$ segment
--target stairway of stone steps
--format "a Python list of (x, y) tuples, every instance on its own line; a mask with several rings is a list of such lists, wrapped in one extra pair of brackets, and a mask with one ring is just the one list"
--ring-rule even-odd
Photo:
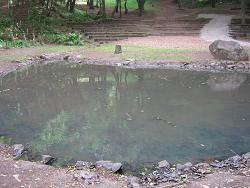
[(246, 18), (245, 23), (242, 23), (242, 20), (239, 18), (234, 18), (236, 19), (232, 19), (231, 24), (229, 27), (230, 27), (230, 31), (229, 33), (231, 37), (237, 40), (243, 40), (250, 41), (250, 18)]
[(96, 23), (82, 24), (77, 23), (68, 25), (72, 30), (77, 30), (84, 35), (89, 39), (99, 43), (103, 43), (121, 40), (126, 39), (130, 37), (135, 37), (158, 36), (194, 36), (199, 35), (201, 28), (210, 20), (200, 19), (190, 19), (184, 18), (186, 19), (167, 19), (161, 20), (147, 19), (143, 20), (131, 19), (125, 19), (109, 20)]

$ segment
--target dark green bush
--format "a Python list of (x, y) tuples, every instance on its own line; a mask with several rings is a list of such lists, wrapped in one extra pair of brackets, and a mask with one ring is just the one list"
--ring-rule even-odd
[(70, 45), (82, 45), (82, 43), (81, 39), (79, 35), (75, 33), (63, 34), (52, 34), (48, 33), (43, 35), (43, 39), (46, 41), (44, 42), (57, 44)]

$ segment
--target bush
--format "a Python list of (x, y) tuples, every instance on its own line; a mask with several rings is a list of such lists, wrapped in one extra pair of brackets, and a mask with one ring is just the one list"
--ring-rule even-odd
[(43, 39), (46, 41), (44, 42), (51, 43), (67, 45), (82, 45), (82, 42), (79, 35), (75, 33), (63, 34), (52, 34), (48, 33), (43, 36)]
[(202, 0), (197, 0), (196, 3), (196, 7), (201, 8), (206, 6), (207, 2), (208, 1)]

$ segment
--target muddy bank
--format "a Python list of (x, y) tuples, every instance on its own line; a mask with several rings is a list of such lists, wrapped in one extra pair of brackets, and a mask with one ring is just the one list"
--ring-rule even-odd
[(80, 160), (74, 165), (70, 166), (67, 168), (57, 168), (37, 162), (32, 162), (20, 160), (14, 160), (15, 155), (19, 152), (15, 150), (15, 146), (11, 146), (0, 144), (0, 186), (3, 187), (82, 187), (112, 187), (116, 188), (123, 187), (186, 187), (230, 187), (250, 187), (250, 153), (234, 156), (222, 161), (215, 161), (208, 163), (199, 163), (195, 165), (189, 162), (182, 164), (177, 164), (173, 165), (164, 160), (155, 165), (154, 169), (149, 173), (142, 174), (138, 177), (121, 175), (96, 166), (84, 165), (87, 163), (80, 163)]
[(171, 61), (156, 61), (152, 62), (142, 61), (137, 61), (132, 59), (124, 60), (112, 58), (108, 59), (103, 59), (87, 58), (83, 58), (79, 55), (73, 54), (68, 54), (60, 55), (51, 54), (49, 55), (42, 55), (30, 58), (25, 61), (18, 61), (10, 62), (0, 66), (0, 76), (3, 76), (14, 70), (18, 70), (28, 65), (37, 64), (43, 64), (50, 63), (54, 61), (68, 61), (74, 63), (84, 64), (105, 65), (121, 67), (134, 69), (139, 68), (167, 69), (171, 70), (192, 71), (216, 72), (223, 72), (228, 73), (232, 72), (245, 73), (250, 73), (250, 65), (249, 61), (243, 62), (239, 62), (223, 60), (212, 60), (200, 62), (193, 62)]

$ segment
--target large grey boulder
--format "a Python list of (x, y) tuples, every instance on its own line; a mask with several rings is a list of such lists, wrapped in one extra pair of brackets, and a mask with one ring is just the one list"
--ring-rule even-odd
[(233, 41), (229, 41), (215, 40), (209, 47), (209, 49), (212, 55), (217, 59), (227, 60), (240, 61), (248, 61), (249, 59), (249, 57), (246, 51), (239, 43)]
[(122, 164), (120, 163), (116, 163), (109, 161), (97, 161), (95, 164), (96, 168), (101, 168), (101, 167), (107, 170), (109, 170), (115, 173), (119, 171), (122, 167)]

